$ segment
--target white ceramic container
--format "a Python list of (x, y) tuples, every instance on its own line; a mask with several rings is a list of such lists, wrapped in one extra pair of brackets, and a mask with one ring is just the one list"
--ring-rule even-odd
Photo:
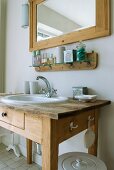
[(59, 157), (59, 161), (58, 170), (107, 170), (107, 169), (103, 161), (102, 161), (96, 157), (92, 155), (86, 153), (76, 152), (69, 152), (71, 153), (66, 153), (60, 156)]

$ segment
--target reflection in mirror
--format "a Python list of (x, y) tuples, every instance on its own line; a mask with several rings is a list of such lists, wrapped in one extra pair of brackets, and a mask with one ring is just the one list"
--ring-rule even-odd
[(47, 0), (42, 3), (43, 4), (37, 5), (37, 41), (42, 41), (40, 40), (48, 39), (54, 37), (72, 32), (94, 26), (96, 25), (96, 0), (61, 0)]

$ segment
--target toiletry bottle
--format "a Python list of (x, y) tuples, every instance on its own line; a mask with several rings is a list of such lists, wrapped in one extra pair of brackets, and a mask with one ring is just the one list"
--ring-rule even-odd
[(58, 63), (64, 63), (64, 55), (65, 47), (60, 47), (62, 46), (55, 48), (57, 49), (56, 58), (56, 63), (60, 64)]
[(47, 53), (45, 53), (44, 58), (44, 64), (47, 64)]
[(53, 57), (54, 64), (56, 64), (56, 56)]
[(44, 64), (44, 55), (43, 53), (41, 60), (41, 64)]
[(41, 57), (40, 50), (37, 50), (36, 53), (37, 63), (36, 63), (38, 67), (41, 63)]
[(44, 53), (41, 59), (41, 64), (44, 64), (42, 65), (47, 64), (47, 53)]
[(85, 51), (86, 45), (81, 41), (77, 47), (76, 46), (77, 54), (77, 61), (81, 62), (84, 61), (85, 61), (86, 57), (86, 49)]
[(50, 56), (50, 64), (54, 64), (54, 58), (52, 53)]
[(33, 51), (32, 54), (32, 66), (36, 66), (37, 57), (36, 56), (36, 51)]

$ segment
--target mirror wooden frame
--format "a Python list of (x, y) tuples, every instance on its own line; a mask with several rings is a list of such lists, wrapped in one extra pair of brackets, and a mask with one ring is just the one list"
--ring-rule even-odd
[(96, 0), (96, 26), (94, 26), (81, 30), (73, 32), (59, 36), (45, 40), (44, 40), (37, 42), (37, 35), (36, 37), (37, 31), (37, 5), (45, 1), (46, 0), (29, 0), (30, 8), (29, 26), (30, 26), (29, 30), (30, 38), (30, 43), (29, 45), (30, 51), (38, 50), (43, 49), (59, 46), (76, 42), (83, 40), (87, 40), (102, 37), (107, 36), (111, 34), (110, 17), (110, 0)]

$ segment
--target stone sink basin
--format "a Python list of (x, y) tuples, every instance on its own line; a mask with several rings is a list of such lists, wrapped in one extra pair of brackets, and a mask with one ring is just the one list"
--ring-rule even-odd
[(63, 102), (67, 100), (69, 99), (66, 97), (59, 96), (55, 97), (48, 98), (44, 96), (46, 95), (34, 94), (35, 95), (26, 94), (20, 94), (18, 95), (9, 95), (1, 98), (1, 102), (8, 104), (34, 104), (49, 103)]

